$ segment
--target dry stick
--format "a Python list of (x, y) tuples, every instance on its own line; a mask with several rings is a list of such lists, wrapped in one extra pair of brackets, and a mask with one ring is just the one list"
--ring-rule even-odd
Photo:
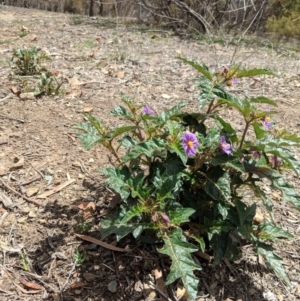
[(125, 293), (123, 286), (120, 280), (120, 276), (119, 274), (117, 261), (115, 255), (115, 254), (113, 251), (112, 253), (115, 265), (115, 270), (119, 284), (120, 287), (123, 295), (123, 299), (126, 300)]
[(26, 201), (34, 204), (38, 206), (42, 206), (41, 205), (38, 201), (34, 200), (31, 199), (25, 196), (17, 191), (13, 188), (8, 185), (0, 178), (0, 181), (6, 188), (14, 193), (19, 196), (26, 200)]
[(25, 121), (20, 119), (13, 118), (5, 115), (0, 114), (0, 118), (9, 119), (10, 120), (17, 121), (21, 123), (25, 123)]
[(13, 95), (10, 94), (5, 97), (1, 99), (0, 98), (0, 102), (1, 102), (11, 97)]
[(4, 292), (4, 293), (9, 295), (13, 295), (13, 293), (7, 291), (1, 288), (0, 287), (0, 291)]
[(1, 217), (0, 220), (0, 226), (1, 226), (5, 219), (7, 217), (9, 213), (6, 211), (5, 211)]
[(57, 289), (56, 289), (45, 282), (41, 279), (42, 277), (38, 275), (35, 275), (35, 274), (23, 271), (22, 274), (26, 275), (28, 277), (34, 277), (38, 281), (44, 285), (50, 288), (53, 292), (57, 292)]

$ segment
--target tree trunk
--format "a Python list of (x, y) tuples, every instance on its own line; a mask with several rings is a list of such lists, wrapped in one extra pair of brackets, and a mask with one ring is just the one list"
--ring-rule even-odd
[(93, 16), (94, 14), (93, 15), (94, 9), (93, 11), (94, 5), (94, 0), (90, 0), (89, 15), (89, 16)]

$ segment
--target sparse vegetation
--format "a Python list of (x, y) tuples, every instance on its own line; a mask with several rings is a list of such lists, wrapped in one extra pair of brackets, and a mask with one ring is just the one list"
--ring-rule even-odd
[(46, 60), (50, 60), (50, 58), (44, 53), (38, 50), (36, 47), (26, 48), (20, 47), (22, 48), (17, 48), (13, 50), (11, 62), (11, 67), (14, 74), (23, 76), (32, 75), (38, 75), (47, 70), (41, 63)]

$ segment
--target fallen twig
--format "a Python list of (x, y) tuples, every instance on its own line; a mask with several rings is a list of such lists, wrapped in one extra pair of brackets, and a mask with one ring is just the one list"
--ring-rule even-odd
[(0, 226), (1, 226), (3, 222), (9, 213), (6, 211), (2, 214), (2, 215), (0, 219)]
[(116, 247), (112, 245), (108, 244), (104, 242), (88, 236), (80, 234), (74, 234), (78, 237), (86, 241), (88, 241), (92, 243), (96, 244), (100, 246), (114, 251), (123, 252), (129, 252), (132, 250), (128, 250)]
[(40, 176), (38, 176), (34, 178), (25, 182), (23, 182), (19, 185), (21, 186), (24, 186), (32, 183), (38, 180), (40, 180)]
[[(17, 121), (21, 123), (25, 123), (25, 121), (20, 119), (14, 118), (4, 115), (0, 114), (0, 118), (9, 119), (10, 120)], [(1, 102), (3, 100), (5, 100), (3, 99), (1, 100), (0, 101)]]
[(55, 193), (56, 193), (61, 190), (67, 186), (71, 184), (75, 181), (75, 179), (71, 179), (59, 185), (51, 190), (47, 191), (42, 194), (38, 195), (37, 198), (46, 198), (51, 195)]
[(9, 94), (7, 96), (1, 99), (0, 98), (0, 102), (1, 102), (7, 99), (13, 95)]
[(13, 188), (8, 185), (0, 178), (0, 182), (8, 189), (17, 195), (21, 197), (26, 200), (26, 201), (34, 204), (38, 206), (42, 205), (38, 202), (39, 201), (33, 200), (25, 196), (17, 191)]

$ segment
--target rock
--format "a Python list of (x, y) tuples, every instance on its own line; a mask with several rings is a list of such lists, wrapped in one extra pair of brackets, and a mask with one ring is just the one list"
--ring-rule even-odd
[(27, 197), (31, 197), (35, 195), (39, 192), (39, 188), (35, 187), (30, 187), (32, 188), (28, 188), (26, 192)]
[(114, 280), (112, 281), (108, 284), (108, 290), (113, 293), (116, 293), (117, 291), (117, 282)]
[(27, 206), (23, 207), (21, 208), (23, 209), (21, 209), (24, 214), (26, 214), (30, 212), (30, 208)]
[(81, 173), (78, 174), (78, 179), (84, 179), (85, 177), (85, 175)]
[(34, 218), (37, 217), (36, 213), (35, 213), (32, 211), (30, 211), (28, 215), (30, 218)]
[(13, 208), (13, 203), (12, 201), (7, 195), (0, 191), (0, 201), (6, 209), (10, 209)]
[(19, 223), (23, 223), (27, 220), (27, 216), (25, 216), (20, 218), (16, 221)]
[(91, 273), (84, 273), (83, 275), (84, 279), (88, 282), (91, 282), (95, 280), (96, 278), (95, 274)]

